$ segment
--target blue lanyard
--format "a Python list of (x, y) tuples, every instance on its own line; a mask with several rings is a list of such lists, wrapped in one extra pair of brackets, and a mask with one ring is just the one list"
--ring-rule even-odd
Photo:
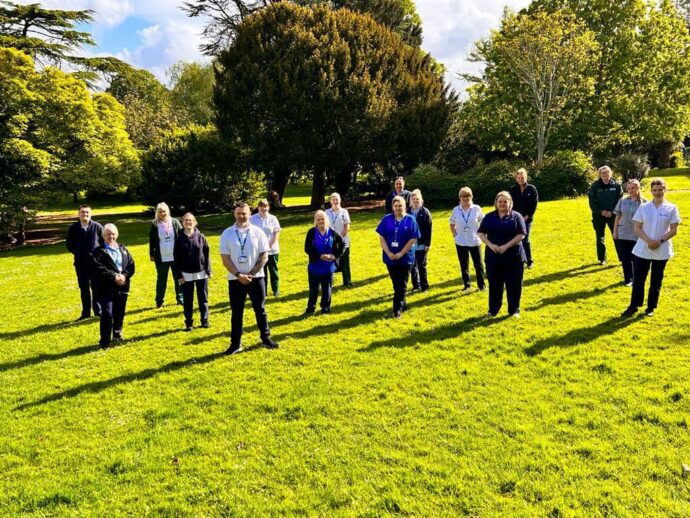
[(462, 217), (466, 227), (469, 227), (469, 222), (472, 210), (472, 206), (470, 206), (467, 217), (465, 217), (464, 212), (464, 211), (461, 206), (460, 208), (461, 216)]
[(403, 218), (399, 221), (395, 220), (395, 217), (394, 220), (394, 227), (395, 225), (394, 231), (395, 235), (393, 240), (397, 242), (398, 238), (398, 234), (399, 228), (404, 218), (404, 215)]
[(242, 255), (244, 255), (245, 247), (247, 240), (249, 237), (249, 228), (247, 231), (245, 235), (243, 241), (238, 230), (236, 228), (236, 232), (240, 246)]

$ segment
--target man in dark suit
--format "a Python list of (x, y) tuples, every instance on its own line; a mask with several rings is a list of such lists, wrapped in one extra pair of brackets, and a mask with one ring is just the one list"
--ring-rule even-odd
[(77, 321), (89, 318), (91, 313), (92, 303), (94, 315), (100, 316), (100, 306), (92, 294), (94, 287), (94, 268), (93, 253), (95, 249), (103, 243), (102, 233), (103, 229), (101, 225), (91, 219), (91, 208), (87, 205), (81, 205), (79, 211), (79, 220), (71, 225), (68, 230), (66, 243), (67, 249), (74, 255), (74, 265), (81, 294), (82, 310), (81, 314)]
[(406, 210), (409, 214), (411, 207), (411, 192), (405, 189), (405, 184), (404, 180), (402, 176), (398, 176), (395, 180), (394, 185), (394, 190), (390, 193), (388, 195), (385, 200), (385, 210), (386, 214), (391, 214), (393, 211), (392, 206), (392, 202), (395, 196), (402, 196), (406, 203)]
[(526, 233), (522, 243), (525, 253), (528, 268), (532, 268), (533, 264), (530, 236), (532, 224), (538, 203), (538, 192), (535, 186), (528, 183), (528, 175), (526, 169), (520, 168), (516, 173), (516, 184), (510, 188), (510, 193), (513, 200), (513, 209), (521, 214), (525, 222)]

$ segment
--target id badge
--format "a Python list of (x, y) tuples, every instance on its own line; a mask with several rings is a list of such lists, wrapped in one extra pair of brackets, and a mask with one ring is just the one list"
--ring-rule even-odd
[(238, 259), (238, 263), (240, 264), (244, 264), (248, 263), (248, 257), (245, 255), (241, 255)]
[(463, 232), (468, 233), (470, 232), (470, 227), (467, 227), (467, 226), (463, 228)]
[(393, 241), (391, 244), (391, 246), (396, 248), (399, 247), (399, 243), (397, 241)]

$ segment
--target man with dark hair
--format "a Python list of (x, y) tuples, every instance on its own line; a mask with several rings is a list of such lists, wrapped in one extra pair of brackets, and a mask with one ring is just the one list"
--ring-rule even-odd
[(607, 257), (606, 255), (605, 234), (606, 226), (613, 234), (613, 227), (615, 219), (613, 211), (622, 195), (622, 189), (621, 184), (615, 181), (612, 177), (612, 172), (609, 166), (601, 166), (598, 171), (600, 178), (591, 185), (588, 196), (590, 209), (592, 214), (592, 223), (595, 231), (596, 237), (597, 259), (601, 265), (605, 265)]
[(92, 294), (94, 287), (94, 266), (93, 253), (103, 242), (103, 226), (91, 219), (91, 207), (87, 205), (81, 205), (79, 209), (79, 220), (71, 225), (68, 229), (66, 244), (67, 248), (74, 256), (74, 265), (81, 294), (82, 311), (78, 321), (90, 318), (92, 305), (94, 315), (100, 316), (100, 306)]
[(401, 196), (405, 200), (406, 206), (406, 211), (408, 214), (411, 209), (411, 192), (405, 189), (405, 182), (403, 176), (399, 176), (395, 178), (394, 185), (394, 190), (390, 193), (388, 195), (385, 200), (385, 210), (386, 214), (390, 214), (393, 212), (392, 205), (393, 199), (397, 196)]

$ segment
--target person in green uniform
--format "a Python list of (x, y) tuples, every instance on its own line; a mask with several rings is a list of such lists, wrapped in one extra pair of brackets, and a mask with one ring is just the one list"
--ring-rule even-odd
[(606, 261), (605, 230), (607, 226), (613, 235), (615, 217), (614, 210), (618, 202), (622, 195), (622, 185), (612, 178), (612, 172), (609, 166), (603, 166), (598, 170), (600, 178), (593, 183), (589, 190), (589, 204), (592, 214), (592, 222), (596, 236), (597, 258), (600, 265), (605, 265)]

